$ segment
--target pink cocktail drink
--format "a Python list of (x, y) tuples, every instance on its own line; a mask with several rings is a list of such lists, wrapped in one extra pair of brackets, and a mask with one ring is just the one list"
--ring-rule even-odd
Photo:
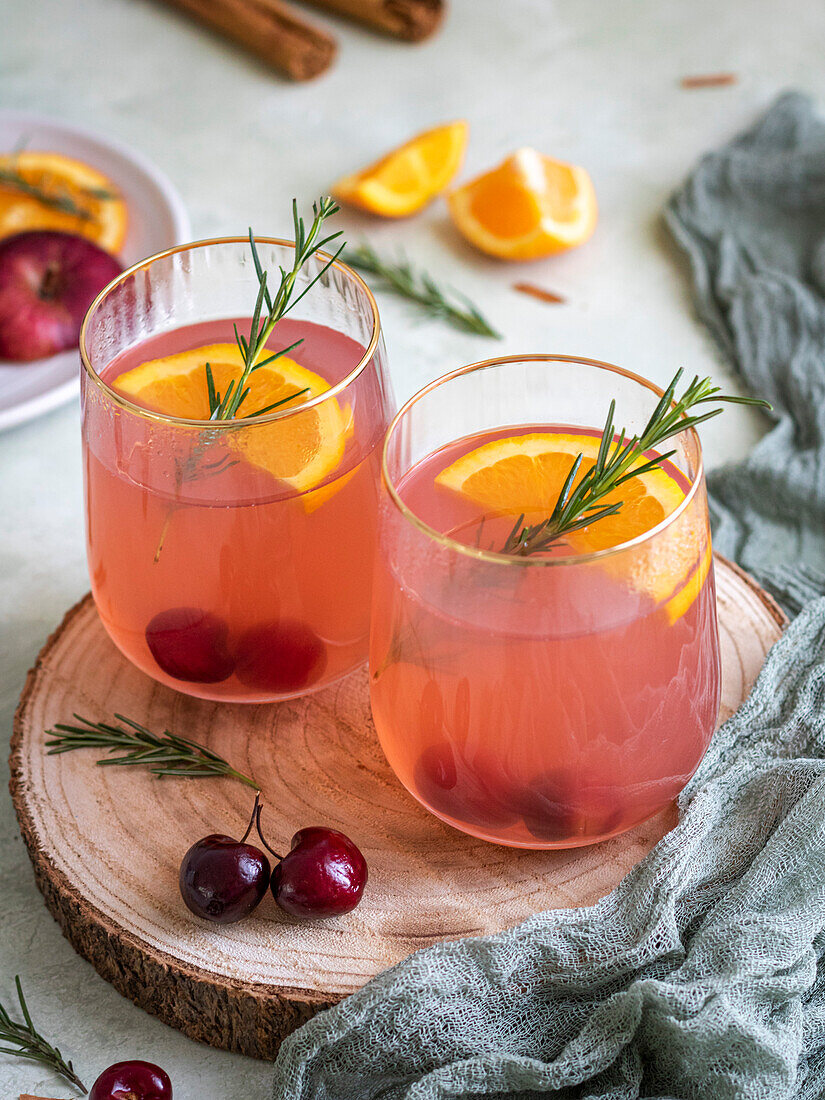
[[(248, 315), (154, 326), (155, 311), (186, 321), (197, 314), (197, 291), (212, 266), (234, 275), (245, 248), (243, 242), (214, 242), (152, 261), (113, 291), (90, 316), (85, 335), (91, 361), (84, 378), (84, 457), (87, 503), (87, 543), (93, 594), (104, 625), (120, 649), (146, 673), (177, 689), (206, 698), (258, 702), (299, 695), (339, 679), (364, 660), (367, 648), (378, 491), (379, 450), (392, 402), (383, 374), (383, 353), (370, 296), (355, 275), (338, 265), (331, 271), (336, 296), (349, 295), (349, 304), (306, 296), (307, 310), (320, 318), (281, 319), (267, 345), (274, 352), (302, 340), (289, 354), (300, 374), (287, 388), (295, 399), (262, 416), (214, 424), (163, 414), (156, 389), (148, 402), (122, 386), (143, 364), (174, 363), (185, 353), (215, 360), (215, 349), (232, 349), (235, 323), (241, 333), (249, 329)], [(160, 288), (178, 280), (191, 285), (179, 308), (172, 290), (164, 303)], [(297, 393), (308, 377), (318, 394)], [(146, 314), (138, 324), (128, 318), (129, 307)], [(259, 241), (261, 250), (287, 247)]]
[[(438, 417), (436, 385), (400, 414), (388, 437), (371, 649), (371, 702), (382, 747), (401, 782), (424, 806), (450, 824), (484, 839), (521, 847), (569, 847), (591, 843), (625, 831), (669, 805), (698, 765), (714, 728), (719, 702), (719, 658), (714, 586), (705, 498), (696, 436), (686, 435), (677, 458), (662, 465), (655, 488), (678, 505), (657, 527), (612, 548), (576, 552), (568, 542), (526, 559), (500, 554), (517, 516), (486, 508), (443, 484), (443, 471), (461, 468), (461, 460), (494, 443), (524, 449), (524, 439), (587, 442), (602, 410), (596, 406), (590, 423), (511, 424), (443, 442), (438, 437), (463, 421), (455, 411), (472, 400), (466, 380), (452, 416)], [(573, 363), (534, 362), (534, 371), (570, 373)], [(523, 364), (513, 384), (536, 380)], [(491, 379), (476, 371), (473, 384), (480, 392)], [(619, 373), (614, 378), (630, 390), (636, 382)], [(489, 410), (491, 401), (479, 392), (478, 404)], [(579, 363), (582, 372), (602, 369)]]

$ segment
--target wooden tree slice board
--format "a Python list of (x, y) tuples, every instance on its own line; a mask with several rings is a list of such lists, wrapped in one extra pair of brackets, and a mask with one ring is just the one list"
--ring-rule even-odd
[[(17, 712), (11, 754), (11, 791), (23, 835), (46, 903), (75, 949), (123, 994), (196, 1040), (258, 1057), (272, 1058), (281, 1039), (314, 1012), (332, 1004), (414, 950), (438, 940), (497, 932), (545, 908), (590, 905), (609, 891), (676, 821), (673, 810), (605, 844), (566, 852), (522, 851), (494, 846), (459, 833), (430, 816), (400, 787), (385, 762), (370, 719), (366, 669), (318, 694), (276, 706), (217, 705), (170, 691), (130, 666), (105, 634), (90, 596), (67, 613), (28, 677)], [(297, 827), (324, 823), (344, 830), (362, 847), (371, 871), (363, 905), (345, 917), (316, 923), (293, 923), (267, 898), (250, 920), (217, 928), (190, 915), (179, 898), (177, 879), (181, 856), (196, 839), (215, 831), (237, 836), (245, 828), (253, 796), (246, 786), (226, 779), (157, 779), (141, 768), (96, 768), (93, 750), (48, 757), (43, 748), (45, 730), (76, 712), (100, 720), (120, 711), (158, 731), (167, 727), (211, 746), (262, 784), (270, 843), (286, 847)], [(776, 605), (740, 569), (716, 559), (723, 670), (722, 719), (729, 716), (746, 695), (786, 620)]]

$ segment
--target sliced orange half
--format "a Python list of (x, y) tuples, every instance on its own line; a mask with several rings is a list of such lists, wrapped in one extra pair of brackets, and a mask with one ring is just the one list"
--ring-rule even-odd
[(445, 189), (460, 168), (467, 142), (468, 128), (465, 121), (455, 121), (421, 133), (363, 170), (338, 180), (331, 192), (336, 199), (386, 217), (403, 217), (417, 212)]
[(0, 238), (23, 231), (39, 229), (59, 230), (84, 236), (109, 252), (117, 253), (125, 238), (128, 219), (126, 205), (113, 183), (104, 175), (85, 163), (59, 154), (26, 150), (16, 154), (0, 156)]
[[(529, 522), (537, 522), (551, 513), (576, 455), (584, 455), (577, 480), (595, 463), (599, 445), (598, 436), (560, 433), (535, 433), (493, 440), (462, 456), (436, 476), (436, 483), (474, 501), (487, 512), (516, 516), (523, 513)], [(620, 511), (566, 536), (564, 541), (578, 554), (615, 547), (647, 532), (671, 514), (686, 497), (682, 485), (663, 468), (655, 467), (627, 481), (599, 502), (606, 504), (622, 500)], [(643, 570), (634, 562), (634, 575), (627, 579), (659, 602), (672, 599), (673, 621), (684, 613), (696, 597), (707, 572), (709, 558), (700, 560), (698, 542), (691, 531), (690, 537), (651, 541), (649, 554), (646, 550)], [(690, 589), (685, 598), (673, 599), (674, 595)]]
[[(230, 436), (230, 445), (237, 447), (248, 461), (268, 471), (300, 493), (308, 493), (332, 474), (342, 461), (347, 439), (352, 430), (350, 409), (343, 409), (333, 397), (292, 416), (248, 427)], [(205, 366), (210, 363), (217, 392), (224, 394), (231, 380), (239, 378), (242, 370), (241, 353), (236, 344), (214, 344), (149, 361), (119, 376), (112, 385), (116, 391), (148, 409), (170, 416), (208, 421), (209, 411)], [(242, 415), (251, 414), (291, 395), (307, 392), (296, 398), (296, 406), (328, 390), (329, 382), (285, 355), (272, 362), (253, 371), (249, 383), (250, 391), (240, 411)]]
[(507, 158), (502, 164), (454, 191), (447, 197), (453, 221), (465, 238), (485, 253), (508, 260), (527, 260), (540, 258), (581, 245), (593, 235), (597, 220), (597, 202), (592, 182), (585, 169), (547, 157), (530, 148), (523, 148)]

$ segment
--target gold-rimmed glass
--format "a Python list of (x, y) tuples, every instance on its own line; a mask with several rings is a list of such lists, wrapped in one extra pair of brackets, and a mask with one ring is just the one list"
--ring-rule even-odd
[(567, 545), (546, 556), (505, 556), (480, 533), (478, 539), (454, 538), (444, 524), (444, 488), (434, 483), (434, 475), (450, 462), (492, 438), (544, 431), (576, 436), (602, 426), (611, 397), (616, 397), (618, 421), (632, 434), (643, 427), (662, 394), (656, 386), (619, 367), (571, 356), (504, 357), (466, 367), (432, 383), (404, 405), (390, 426), (383, 450), (382, 490), (371, 646), (371, 699), (377, 730), (388, 761), (406, 788), (438, 817), (472, 834), (499, 843), (532, 848), (569, 847), (595, 842), (623, 831), (663, 809), (681, 790), (705, 751), (715, 723), (719, 698), (719, 656), (711, 547), (700, 443), (694, 430), (683, 432), (667, 445), (677, 450), (669, 468), (678, 503), (657, 525), (615, 547), (582, 553)]
[[(232, 321), (248, 324), (258, 285), (248, 239), (228, 238), (181, 246), (145, 260), (114, 280), (92, 304), (81, 331), (83, 433), (88, 553), (93, 595), (105, 627), (127, 657), (151, 676), (186, 693), (213, 699), (260, 702), (300, 695), (339, 679), (366, 658), (379, 474), (379, 449), (393, 405), (375, 299), (358, 275), (341, 262), (334, 263), (275, 330), (267, 346), (277, 351), (300, 337), (304, 342), (289, 355), (330, 385), (310, 400), (247, 419), (206, 423), (146, 409), (113, 387), (115, 377), (147, 360), (234, 341)], [(256, 245), (266, 270), (292, 269), (294, 246), (288, 242), (259, 237)], [(329, 258), (318, 253), (301, 270), (295, 293), (312, 281)]]

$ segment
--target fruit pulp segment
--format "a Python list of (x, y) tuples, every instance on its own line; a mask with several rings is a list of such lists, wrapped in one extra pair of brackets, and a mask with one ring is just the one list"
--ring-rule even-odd
[[(649, 575), (660, 558), (648, 550), (626, 551), (580, 564), (545, 566), (482, 562), (431, 543), (430, 554), (410, 552), (414, 540), (428, 538), (391, 513), (382, 532), (375, 587), (371, 649), (371, 702), (381, 745), (400, 780), (421, 803), (448, 823), (484, 839), (520, 847), (570, 847), (595, 842), (626, 830), (668, 806), (698, 765), (714, 728), (719, 702), (719, 665), (714, 580), (706, 544), (697, 539), (694, 560), (678, 559), (682, 577)], [(398, 486), (403, 501), (429, 525), (468, 544), (499, 549), (513, 525), (513, 517), (483, 512), (478, 505), (436, 483), (437, 475), (474, 448), (503, 435), (501, 431), (456, 442), (415, 465)], [(668, 471), (685, 492), (689, 483), (675, 467)], [(532, 427), (529, 432), (570, 430)]]
[[(116, 643), (137, 666), (169, 686), (206, 698), (257, 702), (299, 695), (342, 677), (366, 657), (377, 504), (378, 448), (386, 423), (386, 397), (374, 372), (363, 371), (337, 404), (343, 436), (337, 456), (303, 492), (271, 473), (269, 459), (278, 449), (280, 423), (247, 425), (229, 433), (177, 428), (117, 411), (105, 422), (88, 422), (103, 415), (87, 400), (85, 468), (88, 514), (87, 542), (93, 591), (103, 622)], [(307, 321), (280, 321), (271, 345), (275, 350), (303, 337), (304, 343), (291, 355), (333, 385), (358, 365), (365, 349), (345, 335)], [(189, 326), (151, 339), (118, 357), (104, 374), (109, 383), (147, 360), (233, 339), (232, 319)]]

